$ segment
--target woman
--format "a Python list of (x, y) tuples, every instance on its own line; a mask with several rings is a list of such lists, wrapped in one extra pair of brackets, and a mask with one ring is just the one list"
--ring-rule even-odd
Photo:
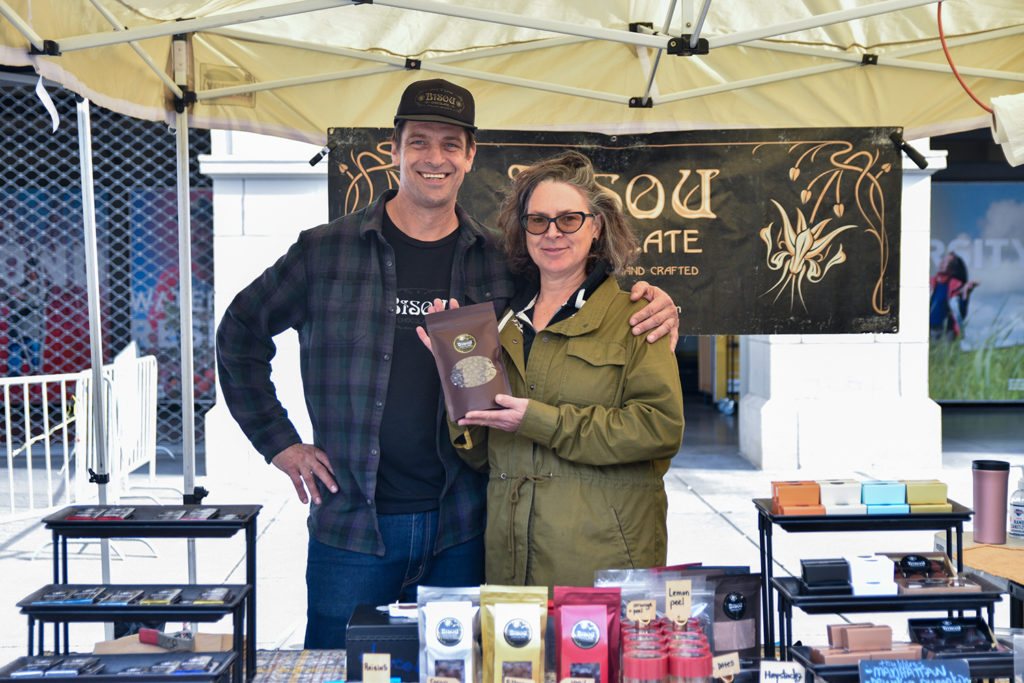
[(683, 428), (682, 396), (676, 362), (667, 339), (651, 344), (631, 334), (626, 321), (638, 308), (610, 274), (622, 271), (637, 251), (618, 198), (598, 185), (589, 159), (575, 152), (568, 152), (520, 171), (500, 214), (499, 225), (512, 268), (525, 276), (532, 286), (515, 298), (498, 325), (513, 396), (499, 395), (496, 401), (503, 409), (470, 412), (452, 428), (453, 440), (466, 461), (483, 470), (489, 464), (488, 515), (485, 538), (487, 583), (530, 585), (592, 585), (597, 569), (661, 566), (665, 564), (667, 501), (662, 478), (680, 445)]
[(930, 279), (930, 310), (929, 323), (931, 340), (958, 339), (962, 335), (971, 293), (978, 284), (976, 281), (968, 281), (966, 264), (961, 257), (951, 250), (940, 262), (936, 275)]

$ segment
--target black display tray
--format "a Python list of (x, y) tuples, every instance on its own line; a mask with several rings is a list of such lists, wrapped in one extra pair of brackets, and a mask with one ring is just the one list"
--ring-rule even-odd
[[(67, 538), (159, 537), (190, 537), (199, 538), (230, 537), (251, 523), (261, 509), (262, 505), (226, 505), (206, 504), (202, 505), (132, 505), (134, 511), (131, 518), (114, 520), (70, 520), (66, 518), (73, 513), (96, 505), (78, 505), (66, 507), (42, 519), (44, 526)], [(157, 518), (160, 513), (176, 510), (187, 510), (197, 508), (218, 508), (218, 517), (204, 520), (169, 520)], [(225, 519), (225, 515), (235, 515), (235, 519)]]
[[(105, 621), (109, 619), (137, 620), (143, 617), (173, 621), (191, 620), (202, 621), (214, 621), (240, 608), (240, 603), (248, 597), (251, 587), (246, 584), (126, 584), (108, 585), (86, 584), (49, 584), (35, 591), (15, 604), (23, 613), (41, 621)], [(79, 604), (49, 603), (34, 603), (44, 594), (58, 590), (75, 590), (100, 587), (113, 591), (135, 589), (147, 591), (170, 588), (182, 588), (181, 602), (164, 605), (139, 604), (117, 605), (98, 603)], [(226, 602), (218, 604), (192, 604), (186, 601), (195, 599), (203, 590), (222, 587), (230, 589), (231, 594)]]
[[(29, 661), (40, 659), (39, 657), (21, 657), (0, 668), (0, 683), (23, 683), (27, 681), (48, 680), (72, 680), (90, 683), (105, 683), (133, 681), (148, 681), (154, 683), (177, 681), (188, 683), (225, 680), (236, 655), (232, 652), (168, 652), (161, 653), (108, 654), (104, 655), (79, 654), (73, 655), (55, 655), (60, 657), (69, 656), (86, 656), (98, 658), (105, 666), (104, 671), (95, 674), (70, 677), (12, 677), (11, 673), (19, 669)], [(120, 675), (116, 672), (132, 667), (147, 666), (166, 660), (184, 660), (197, 654), (210, 655), (216, 664), (213, 670), (201, 673), (182, 673), (166, 674)]]
[[(996, 658), (1003, 654), (1006, 646), (997, 640), (988, 624), (981, 618), (958, 617), (954, 618), (920, 618), (908, 620), (908, 630), (911, 641), (919, 644), (923, 647), (929, 658), (942, 659), (955, 659), (967, 657), (974, 657), (979, 659)], [(985, 646), (998, 644), (997, 648), (970, 652), (935, 649), (921, 639), (920, 630), (924, 628), (933, 628), (940, 627), (945, 622), (950, 622), (956, 625), (975, 630), (987, 641)]]
[[(859, 679), (859, 664), (839, 664), (829, 665), (813, 663), (810, 658), (810, 649), (805, 646), (792, 646), (789, 650), (790, 655), (793, 660), (801, 664), (816, 676), (830, 683), (857, 683)], [(1012, 677), (1014, 672), (1014, 662), (1012, 650), (1007, 652), (995, 653), (999, 656), (987, 655), (980, 657), (973, 656), (961, 657), (968, 662), (971, 680), (1004, 678)]]
[(772, 523), (787, 531), (794, 532), (839, 531), (860, 531), (885, 529), (886, 525), (893, 524), (890, 529), (911, 530), (932, 530), (948, 528), (958, 522), (968, 521), (973, 513), (971, 509), (951, 500), (952, 511), (947, 513), (866, 514), (848, 515), (777, 515), (773, 512), (771, 498), (765, 499), (753, 499), (760, 515), (765, 517)]
[(980, 585), (982, 590), (978, 592), (948, 593), (936, 593), (917, 595), (902, 594), (879, 596), (873, 596), (805, 594), (801, 592), (801, 580), (793, 577), (773, 577), (770, 581), (783, 599), (808, 614), (859, 612), (913, 611), (978, 609), (989, 606), (1002, 599), (1002, 591), (992, 584), (974, 575), (970, 575), (970, 579)]

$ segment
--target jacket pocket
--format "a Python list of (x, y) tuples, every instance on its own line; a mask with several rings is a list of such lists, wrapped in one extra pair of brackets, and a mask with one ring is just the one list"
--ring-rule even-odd
[(565, 366), (560, 389), (560, 400), (582, 406), (591, 405), (618, 406), (619, 398), (622, 374), (626, 361), (626, 350), (624, 345), (619, 342), (610, 342), (581, 338), (570, 338), (567, 343), (566, 350)]

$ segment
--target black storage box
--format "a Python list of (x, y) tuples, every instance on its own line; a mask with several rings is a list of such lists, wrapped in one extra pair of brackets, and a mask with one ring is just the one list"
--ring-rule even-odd
[(841, 558), (829, 559), (801, 559), (802, 577), (801, 575), (802, 593), (812, 595), (845, 595), (852, 594), (852, 588), (850, 582), (850, 571), (848, 562)]
[(391, 677), (398, 677), (404, 682), (417, 682), (419, 678), (419, 654), (418, 625), (416, 619), (393, 618), (379, 611), (372, 605), (359, 605), (355, 609), (347, 627), (346, 636), (346, 680), (351, 681), (362, 681), (362, 653), (389, 653), (391, 657)]
[(801, 559), (802, 578), (805, 583), (810, 586), (825, 584), (848, 584), (850, 580), (850, 570), (848, 562), (840, 557), (833, 559)]

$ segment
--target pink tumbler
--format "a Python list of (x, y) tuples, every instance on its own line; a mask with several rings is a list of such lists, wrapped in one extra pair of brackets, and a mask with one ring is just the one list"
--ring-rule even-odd
[(1006, 540), (1007, 502), (1009, 462), (994, 460), (973, 460), (974, 540), (979, 543), (996, 544), (1005, 544)]

